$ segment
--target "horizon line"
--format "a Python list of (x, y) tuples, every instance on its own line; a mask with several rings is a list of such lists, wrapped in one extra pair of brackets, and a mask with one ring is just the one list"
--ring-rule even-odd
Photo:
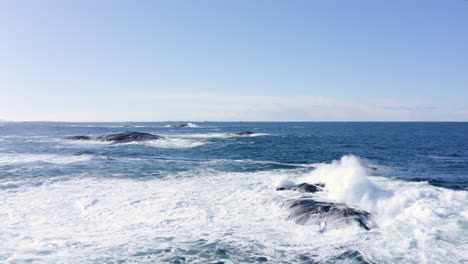
[(342, 123), (346, 122), (355, 123), (468, 123), (468, 121), (456, 121), (452, 120), (436, 121), (399, 121), (395, 120), (391, 121), (377, 121), (373, 120), (363, 121), (300, 121), (293, 121), (295, 120), (287, 121), (244, 121), (240, 120), (236, 121), (213, 121), (207, 120), (203, 121), (185, 120), (176, 120), (154, 121), (62, 121), (40, 120), (35, 121), (31, 120), (25, 120), (21, 121), (15, 120), (0, 120), (0, 123), (56, 123), (156, 123), (179, 122), (198, 122), (205, 123), (209, 122), (218, 123)]

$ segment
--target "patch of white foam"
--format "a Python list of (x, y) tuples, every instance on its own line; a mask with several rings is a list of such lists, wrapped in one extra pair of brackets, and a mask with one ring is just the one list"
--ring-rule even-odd
[(112, 145), (112, 142), (110, 141), (106, 141), (92, 140), (94, 139), (88, 140), (76, 140), (60, 139), (55, 140), (60, 142), (71, 145), (79, 145), (88, 147), (97, 146), (108, 145)]
[(215, 138), (225, 138), (244, 137), (249, 137), (266, 136), (271, 134), (263, 133), (256, 133), (249, 135), (237, 135), (234, 133), (198, 133), (194, 134), (178, 134), (164, 135), (169, 137), (188, 138), (208, 138), (206, 139)]
[(190, 123), (190, 121), (187, 125), (187, 127), (190, 127), (195, 128), (199, 127), (199, 126), (193, 123)]
[(244, 159), (246, 160), (240, 159), (235, 160), (223, 159), (214, 159), (210, 161), (217, 162), (237, 162), (242, 163), (261, 164), (279, 165), (282, 166), (298, 167), (309, 168), (316, 168), (318, 163), (306, 164), (286, 163), (270, 161), (256, 160)]
[(160, 128), (167, 127), (167, 125), (165, 126), (159, 125), (161, 126), (157, 126), (141, 125), (124, 125), (120, 127), (127, 128)]
[(155, 140), (143, 141), (138, 141), (123, 143), (114, 143), (111, 141), (86, 140), (64, 140), (62, 141), (68, 144), (76, 144), (83, 145), (89, 147), (106, 145), (115, 147), (129, 145), (144, 145), (157, 148), (191, 148), (201, 146), (206, 144), (209, 142), (201, 141), (197, 141), (188, 139), (168, 137), (163, 138)]
[(26, 163), (39, 162), (43, 162), (55, 164), (66, 164), (70, 163), (88, 161), (94, 157), (91, 155), (65, 155), (43, 154), (24, 154), (2, 153), (0, 156), (0, 165), (9, 164)]
[(203, 133), (199, 133), (195, 134), (180, 134), (162, 135), (164, 136), (182, 138), (208, 138), (206, 139), (213, 138), (228, 138), (233, 137), (235, 136), (230, 134), (224, 133), (209, 133), (201, 134)]
[[(183, 127), (187, 127), (194, 128), (198, 128), (201, 127), (193, 123), (188, 122), (190, 123), (185, 124), (187, 125)], [(170, 124), (166, 125), (163, 127), (171, 128), (175, 126), (173, 125), (168, 125)]]
[(264, 133), (256, 133), (248, 135), (248, 137), (253, 137), (264, 136), (268, 136), (272, 134)]
[(208, 142), (190, 140), (177, 138), (165, 138), (161, 139), (148, 141), (138, 142), (147, 146), (149, 146), (157, 148), (191, 148), (201, 146), (207, 144)]

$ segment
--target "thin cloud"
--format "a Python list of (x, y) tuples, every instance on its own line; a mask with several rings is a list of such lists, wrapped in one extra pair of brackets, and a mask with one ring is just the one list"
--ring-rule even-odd
[(366, 121), (400, 121), (429, 120), (431, 115), (424, 116), (436, 108), (430, 106), (405, 104), (397, 101), (387, 101), (383, 104), (361, 100), (357, 101), (336, 99), (318, 96), (252, 96), (231, 94), (167, 93), (143, 93), (134, 92), (130, 93), (121, 93), (116, 95), (129, 101), (132, 105), (144, 105), (151, 104), (159, 106), (156, 120), (204, 120), (235, 121), (239, 120), (248, 121)]

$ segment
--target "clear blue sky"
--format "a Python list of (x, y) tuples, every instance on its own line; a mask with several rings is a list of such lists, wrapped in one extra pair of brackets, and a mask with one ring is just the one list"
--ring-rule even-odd
[(208, 120), (281, 121), (468, 121), (468, 0), (417, 0), (255, 1), (98, 1), (0, 0), (0, 119), (15, 120), (114, 121)]

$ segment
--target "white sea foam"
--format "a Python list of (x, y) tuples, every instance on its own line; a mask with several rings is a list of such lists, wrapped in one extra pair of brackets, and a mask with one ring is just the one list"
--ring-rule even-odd
[(254, 137), (263, 136), (267, 136), (271, 134), (265, 133), (255, 133), (247, 136), (248, 137)]
[(6, 153), (2, 153), (0, 156), (0, 164), (9, 164), (24, 163), (39, 162), (43, 162), (55, 164), (66, 164), (70, 163), (88, 161), (94, 157), (91, 155), (65, 155), (43, 154), (22, 154)]
[(235, 159), (237, 160), (229, 159), (213, 159), (208, 161), (209, 162), (235, 162), (242, 163), (261, 164), (279, 165), (282, 166), (298, 167), (309, 168), (313, 168), (317, 167), (318, 163), (305, 164), (287, 163), (278, 162), (270, 161), (257, 160), (245, 159)]
[(94, 125), (88, 124), (90, 125), (78, 124), (74, 124), (72, 125), (58, 125), (56, 126), (65, 127), (78, 127), (95, 128), (120, 128), (123, 126), (121, 125)]
[(160, 148), (191, 148), (201, 146), (207, 144), (208, 142), (190, 140), (177, 138), (163, 138), (165, 139), (160, 139), (156, 140), (148, 141), (141, 142), (142, 144), (153, 147)]
[(202, 138), (206, 139), (213, 138), (229, 138), (235, 136), (227, 133), (203, 133), (205, 134), (199, 133), (195, 133), (197, 134), (176, 134), (164, 135), (163, 133), (163, 136), (173, 137), (182, 138)]
[(263, 133), (256, 133), (249, 135), (237, 135), (234, 133), (196, 133), (194, 134), (178, 134), (164, 135), (167, 136), (171, 137), (188, 138), (208, 138), (206, 139), (215, 138), (225, 138), (244, 137), (249, 137), (266, 136), (271, 134)]
[[(201, 127), (193, 123), (188, 122), (190, 123), (187, 123), (185, 127), (196, 128), (198, 128)], [(166, 125), (163, 127), (166, 127), (170, 128), (174, 126), (175, 125)]]
[(195, 127), (193, 128), (198, 127), (199, 127), (199, 126), (193, 123), (189, 123), (188, 122), (187, 127)]
[(167, 137), (165, 137), (160, 139), (154, 140), (138, 141), (123, 143), (116, 144), (112, 144), (112, 142), (108, 142), (107, 144), (114, 146), (129, 145), (143, 145), (156, 148), (191, 148), (201, 146), (206, 144), (209, 142), (203, 141), (198, 141), (187, 139)]
[(158, 126), (142, 125), (123, 125), (119, 127), (128, 128), (159, 128), (168, 127), (166, 126), (161, 126), (163, 125)]
[(71, 145), (79, 145), (89, 147), (96, 146), (98, 147), (104, 145), (111, 145), (112, 143), (111, 141), (107, 141), (91, 140), (72, 140), (64, 139), (66, 140), (60, 139), (55, 140), (60, 142)]
[[(183, 172), (168, 178), (139, 181), (127, 179), (91, 178), (78, 178), (68, 181), (60, 181), (34, 186), (29, 185), (16, 188), (14, 192), (0, 189), (0, 220), (2, 224), (1, 241), (9, 241), (0, 248), (0, 260), (6, 262), (19, 262), (31, 259), (46, 263), (66, 263), (115, 262), (162, 263), (171, 257), (182, 256), (190, 263), (207, 263), (209, 258), (215, 258), (217, 250), (224, 249), (235, 264), (259, 256), (266, 257), (270, 263), (300, 263), (299, 255), (309, 256), (314, 261), (321, 262), (353, 250), (359, 250), (364, 258), (377, 263), (461, 263), (466, 259), (468, 230), (468, 217), (467, 192), (438, 188), (423, 182), (415, 183), (369, 176), (356, 157), (348, 156), (330, 164), (318, 164), (316, 170), (305, 173), (303, 169), (240, 173), (209, 170)], [(299, 193), (291, 191), (276, 191), (271, 182), (282, 178), (284, 182), (278, 184), (298, 183), (303, 180), (324, 182), (328, 185), (322, 198), (341, 202), (345, 201), (363, 209), (372, 210), (374, 214), (384, 213), (386, 224), (379, 223), (379, 228), (369, 232), (359, 230), (352, 227), (318, 233), (312, 226), (301, 226), (284, 218), (285, 211), (276, 205), (275, 201), (300, 197)], [(397, 208), (389, 211), (380, 209), (385, 206)]]
[(191, 148), (201, 146), (209, 143), (205, 141), (199, 141), (180, 138), (166, 137), (161, 139), (155, 140), (143, 141), (139, 141), (123, 143), (118, 143), (116, 144), (110, 141), (88, 140), (64, 140), (65, 143), (74, 145), (76, 144), (83, 145), (89, 147), (97, 147), (105, 145), (116, 147), (128, 145), (143, 145), (158, 148)]

